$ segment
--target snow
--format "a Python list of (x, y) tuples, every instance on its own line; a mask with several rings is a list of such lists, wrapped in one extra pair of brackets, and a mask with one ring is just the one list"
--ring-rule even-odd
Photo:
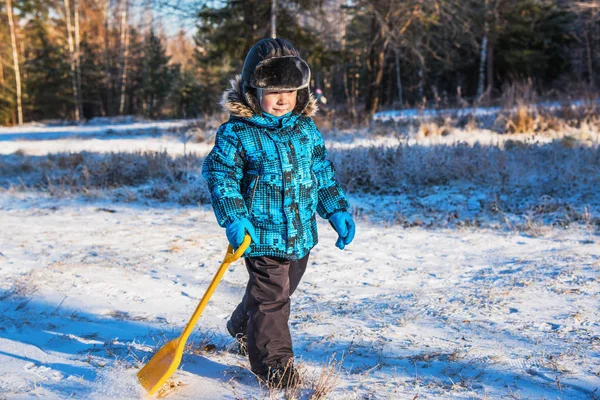
[(65, 153), (92, 152), (99, 153), (122, 152), (161, 152), (165, 151), (170, 154), (175, 155), (181, 155), (192, 152), (203, 155), (207, 154), (212, 147), (212, 144), (204, 143), (186, 143), (185, 147), (181, 140), (175, 138), (165, 137), (151, 138), (153, 137), (141, 137), (136, 139), (122, 138), (117, 138), (109, 140), (95, 139), (68, 139), (46, 140), (17, 140), (9, 142), (0, 142), (0, 154), (11, 154), (17, 152), (28, 155), (37, 156), (64, 152)]
[[(373, 117), (373, 121), (402, 121), (418, 119), (425, 119), (443, 116), (449, 116), (460, 117), (472, 115), (475, 116), (485, 116), (496, 115), (504, 110), (500, 107), (495, 106), (493, 107), (474, 107), (452, 108), (438, 109), (440, 108), (411, 108), (399, 110), (386, 110), (375, 113)], [(567, 102), (551, 101), (546, 101), (533, 105), (534, 108), (549, 110), (556, 110), (566, 105), (574, 109), (591, 104), (600, 104), (600, 98), (595, 101), (583, 100), (575, 100)]]
[(11, 154), (17, 152), (34, 156), (65, 152), (73, 153), (86, 151), (100, 153), (116, 152), (165, 151), (170, 154), (177, 155), (193, 152), (200, 154), (207, 154), (213, 144), (189, 142), (183, 143), (183, 134), (189, 126), (194, 124), (197, 120), (149, 121), (140, 120), (130, 117), (115, 119), (95, 118), (85, 124), (77, 125), (64, 125), (33, 123), (25, 124), (20, 127), (0, 127), (0, 154)]
[[(296, 396), (308, 400), (319, 377), (332, 370), (337, 382), (325, 399), (476, 399), (493, 398), (571, 399), (598, 398), (600, 386), (600, 237), (594, 228), (578, 225), (565, 229), (549, 225), (535, 234), (505, 227), (428, 224), (432, 212), (478, 214), (485, 196), (478, 188), (437, 187), (416, 195), (350, 195), (358, 227), (355, 241), (343, 252), (334, 247), (336, 236), (326, 221), (319, 220), (320, 243), (311, 253), (308, 270), (292, 300), (291, 328), (297, 360), (305, 378)], [(0, 190), (0, 399), (68, 399), (144, 399), (145, 393), (137, 383), (136, 372), (159, 347), (181, 333), (221, 262), (228, 243), (209, 206), (187, 206), (149, 201), (116, 202), (103, 195), (86, 199), (75, 196), (56, 197), (41, 191)], [(283, 393), (271, 393), (249, 372), (247, 359), (234, 353), (224, 324), (242, 296), (248, 275), (239, 261), (229, 268), (195, 329), (167, 396), (173, 399), (283, 398)], [(61, 139), (51, 139), (40, 129), (40, 140), (0, 139), (0, 151), (6, 158), (19, 149), (37, 154), (71, 151), (106, 152), (119, 145), (131, 152), (148, 145), (151, 150), (172, 142), (167, 151), (182, 155), (184, 145), (176, 137), (126, 133), (102, 140), (91, 136), (72, 137), (80, 128), (71, 126), (61, 132)], [(379, 139), (333, 137), (332, 146), (377, 146)], [(425, 223), (404, 225), (395, 221), (399, 212)], [(203, 154), (211, 145), (200, 143), (194, 151)], [(3, 128), (5, 138), (23, 131)], [(96, 129), (107, 131), (106, 121), (97, 121)]]
[(30, 123), (17, 127), (0, 127), (0, 141), (27, 140), (39, 140), (58, 139), (66, 137), (72, 137), (74, 133), (83, 138), (92, 136), (105, 135), (140, 133), (150, 133), (164, 130), (180, 128), (187, 126), (193, 121), (189, 120), (124, 122), (109, 124), (103, 123), (101, 124), (95, 123), (93, 119), (89, 124), (73, 125), (52, 125), (36, 123)]
[[(330, 398), (407, 398), (419, 394), (419, 398), (462, 398), (507, 396), (508, 392), (538, 398), (578, 398), (599, 388), (600, 296), (598, 237), (586, 231), (553, 231), (546, 236), (534, 238), (500, 231), (402, 229), (361, 222), (356, 242), (344, 252), (334, 249), (335, 236), (326, 223), (320, 223), (321, 244), (312, 252), (310, 267), (293, 301), (292, 327), (297, 355), (306, 368), (320, 371), (332, 355), (344, 360), (338, 386)], [(4, 194), (0, 200), (0, 213), (3, 225), (1, 266), (0, 385), (5, 396), (39, 396), (45, 398), (142, 398), (135, 382), (135, 372), (156, 347), (179, 334), (218, 267), (227, 243), (209, 208), (151, 207), (73, 202)], [(171, 394), (171, 398), (199, 398), (200, 388), (210, 388), (206, 398), (229, 398), (258, 395), (258, 388), (241, 357), (225, 351), (230, 342), (223, 325), (242, 295), (247, 274), (241, 263), (231, 266), (201, 319), (193, 340), (216, 343), (216, 353), (187, 354), (175, 379), (186, 383)], [(562, 394), (558, 391), (555, 378), (561, 381)]]

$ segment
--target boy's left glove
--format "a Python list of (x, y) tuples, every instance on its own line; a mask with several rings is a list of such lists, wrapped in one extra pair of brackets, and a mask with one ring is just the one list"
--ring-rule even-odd
[[(233, 221), (227, 225), (226, 230), (226, 235), (229, 242), (236, 251), (242, 243), (244, 239), (246, 232), (249, 234), (253, 242), (257, 243), (254, 227), (250, 221), (246, 218), (242, 218)], [(250, 253), (250, 246), (244, 253), (245, 256)]]
[(332, 226), (339, 236), (337, 242), (336, 240), (336, 245), (339, 249), (344, 250), (345, 246), (351, 243), (355, 235), (355, 224), (351, 215), (347, 212), (343, 211), (339, 211), (330, 216), (329, 221)]

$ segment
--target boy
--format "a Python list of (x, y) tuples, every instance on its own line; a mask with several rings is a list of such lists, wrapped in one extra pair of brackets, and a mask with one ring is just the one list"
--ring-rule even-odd
[(224, 93), (222, 105), (230, 114), (230, 119), (218, 129), (214, 147), (203, 163), (203, 173), (211, 193), (211, 201), (219, 225), (226, 228), (226, 235), (233, 248), (238, 248), (247, 232), (251, 237), (252, 243), (244, 255), (249, 277), (245, 295), (227, 323), (228, 332), (242, 344), (246, 344), (252, 371), (266, 382), (283, 387), (296, 384), (298, 380), (293, 364), (292, 343), (288, 325), (290, 306), (289, 298), (295, 290), (306, 268), (310, 250), (317, 244), (317, 229), (315, 212), (329, 221), (338, 234), (336, 246), (342, 249), (354, 239), (355, 227), (345, 194), (334, 176), (334, 169), (326, 157), (324, 142), (311, 117), (316, 111), (315, 101), (309, 91), (310, 69), (293, 44), (281, 39), (264, 39), (253, 46), (245, 59), (242, 74), (231, 82), (232, 88)]

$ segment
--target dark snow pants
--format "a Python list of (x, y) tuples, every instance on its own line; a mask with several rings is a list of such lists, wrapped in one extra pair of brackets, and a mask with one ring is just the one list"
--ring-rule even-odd
[(306, 269), (309, 254), (301, 259), (293, 261), (277, 257), (262, 256), (258, 257), (247, 257), (245, 261), (249, 276), (249, 280), (244, 297), (231, 316), (231, 322), (236, 334), (242, 334), (247, 336), (247, 348), (252, 370), (258, 374), (262, 373), (270, 367), (274, 367), (280, 364), (285, 366), (293, 356), (292, 343), (288, 323), (290, 312), (290, 297), (296, 289)]

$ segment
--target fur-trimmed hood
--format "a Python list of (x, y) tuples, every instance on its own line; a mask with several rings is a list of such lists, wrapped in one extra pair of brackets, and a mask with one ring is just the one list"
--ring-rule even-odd
[[(223, 110), (233, 116), (247, 118), (262, 114), (259, 104), (248, 104), (248, 100), (255, 100), (252, 98), (248, 99), (243, 93), (243, 82), (240, 74), (230, 81), (231, 87), (223, 93), (221, 103)], [(303, 100), (300, 95), (296, 107), (293, 112), (304, 116), (311, 117), (315, 115), (318, 110), (318, 107), (312, 93), (308, 89), (308, 98)], [(306, 103), (304, 106), (302, 102)]]

